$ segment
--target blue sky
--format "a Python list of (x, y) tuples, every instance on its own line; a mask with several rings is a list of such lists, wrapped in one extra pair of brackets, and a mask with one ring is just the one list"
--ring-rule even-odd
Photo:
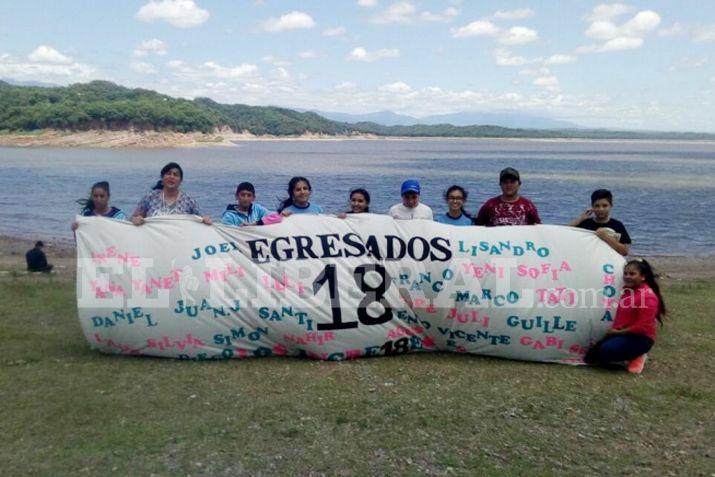
[(0, 1), (0, 79), (67, 84), (102, 79), (188, 98), (206, 96), (220, 102), (281, 106), (358, 113), (386, 110), (417, 116), (465, 111), (518, 111), (571, 121), (583, 126), (659, 130), (690, 130), (715, 132), (713, 98), (715, 91), (715, 1), (642, 1), (603, 3), (582, 0), (560, 1), (345, 0), (323, 1), (188, 0), (88, 1), (70, 0)]

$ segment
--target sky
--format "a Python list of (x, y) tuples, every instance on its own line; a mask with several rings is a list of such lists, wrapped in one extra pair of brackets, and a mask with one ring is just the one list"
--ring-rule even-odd
[(125, 1), (57, 0), (0, 0), (0, 79), (63, 85), (100, 79), (131, 87), (147, 88), (176, 97), (209, 97), (219, 102), (277, 106), (354, 113), (388, 110), (417, 117), (466, 111), (491, 112), (509, 111), (570, 121), (584, 127), (715, 132), (715, 0), (635, 1), (615, 4), (581, 0), (503, 1), (416, 0), (404, 1), (370, 0), (293, 1), (263, 0), (149, 0)]

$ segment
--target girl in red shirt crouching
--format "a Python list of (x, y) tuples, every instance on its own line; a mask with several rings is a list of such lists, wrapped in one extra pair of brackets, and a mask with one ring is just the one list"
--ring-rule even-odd
[(619, 301), (613, 326), (607, 332), (606, 336), (589, 350), (583, 359), (587, 364), (604, 365), (627, 362), (629, 371), (638, 374), (643, 370), (647, 353), (655, 342), (657, 322), (662, 325), (662, 320), (666, 313), (666, 307), (651, 266), (645, 259), (636, 259), (628, 262), (624, 268), (624, 288)]

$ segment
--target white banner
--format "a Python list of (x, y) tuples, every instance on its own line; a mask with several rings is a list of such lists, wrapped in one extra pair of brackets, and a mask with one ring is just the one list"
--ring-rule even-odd
[(143, 226), (97, 217), (79, 217), (77, 290), (79, 317), (84, 334), (92, 346), (104, 352), (203, 360), (265, 356), (299, 356), (328, 360), (440, 350), (533, 361), (579, 363), (587, 348), (603, 336), (611, 324), (622, 283), (624, 259), (591, 232), (563, 226), (459, 227), (421, 220), (399, 222), (385, 215), (355, 214), (343, 219), (327, 216), (291, 216), (278, 225), (245, 227), (206, 226), (190, 215), (149, 218)]

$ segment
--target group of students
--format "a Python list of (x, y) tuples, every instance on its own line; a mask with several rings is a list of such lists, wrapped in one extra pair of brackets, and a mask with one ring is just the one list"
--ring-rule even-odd
[[(588, 364), (611, 365), (617, 362), (626, 364), (629, 371), (636, 373), (642, 372), (646, 354), (654, 344), (656, 333), (656, 322), (662, 323), (666, 308), (651, 266), (645, 259), (629, 260), (624, 269), (624, 291), (619, 301), (614, 323), (605, 338), (591, 348), (584, 359)], [(502, 194), (486, 201), (475, 216), (470, 216), (464, 209), (468, 191), (458, 185), (450, 186), (443, 195), (448, 207), (446, 212), (434, 215), (430, 207), (420, 202), (420, 182), (413, 179), (403, 181), (401, 188), (401, 201), (390, 208), (388, 214), (398, 220), (423, 219), (459, 226), (508, 226), (541, 224), (541, 219), (533, 202), (519, 194), (522, 179), (516, 169), (509, 167), (500, 171), (499, 182)], [(324, 214), (323, 207), (310, 202), (312, 186), (306, 177), (293, 177), (288, 184), (288, 195), (274, 212), (255, 202), (255, 188), (250, 182), (243, 182), (238, 185), (235, 195), (236, 202), (228, 205), (222, 215), (222, 224), (237, 226), (274, 224), (291, 214)], [(179, 164), (172, 162), (162, 168), (159, 180), (152, 190), (141, 199), (130, 219), (136, 225), (141, 225), (146, 217), (175, 214), (201, 215), (197, 202), (187, 193), (179, 189), (183, 180), (183, 170)], [(592, 193), (590, 207), (568, 224), (593, 231), (613, 249), (624, 256), (628, 254), (631, 240), (624, 225), (609, 215), (613, 206), (613, 197), (610, 191), (600, 188)], [(121, 210), (109, 205), (110, 191), (108, 182), (99, 182), (93, 185), (89, 198), (81, 200), (83, 216), (100, 216), (127, 221), (127, 216)], [(347, 214), (370, 213), (370, 193), (361, 187), (349, 192), (350, 210), (336, 215), (344, 218)], [(203, 215), (202, 222), (209, 225), (213, 223), (210, 216)], [(77, 224), (73, 222), (72, 229), (76, 230)]]

